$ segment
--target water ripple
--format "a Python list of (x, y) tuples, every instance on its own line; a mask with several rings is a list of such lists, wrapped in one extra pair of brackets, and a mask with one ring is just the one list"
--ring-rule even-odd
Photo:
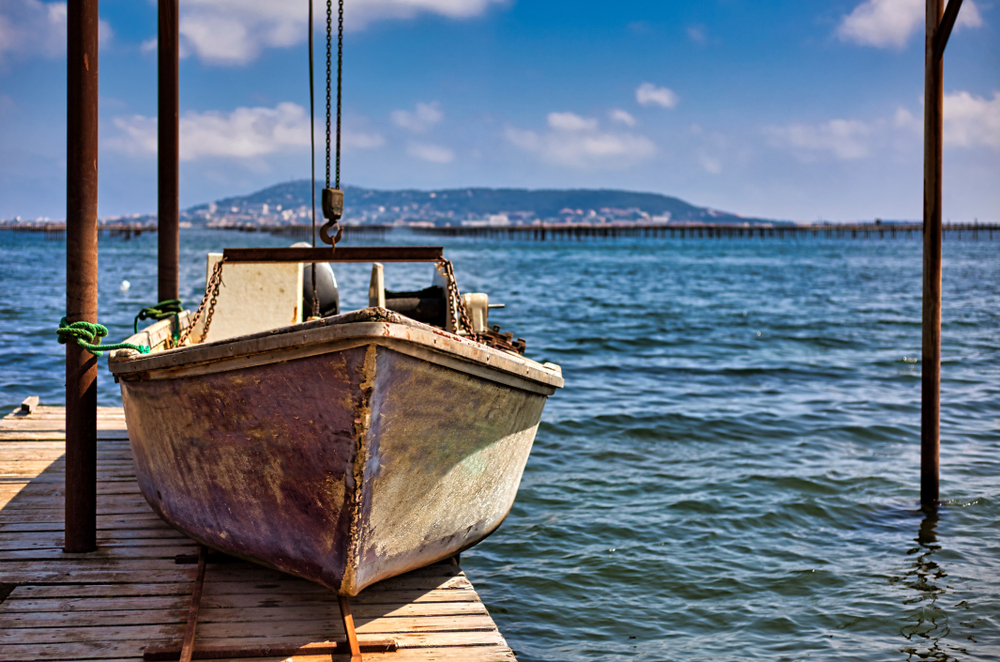
[[(942, 509), (931, 519), (916, 509), (919, 476), (921, 263), (917, 240), (809, 240), (650, 240), (562, 243), (447, 241), (463, 291), (485, 291), (508, 306), (490, 319), (528, 340), (529, 355), (561, 363), (568, 386), (550, 400), (511, 515), (498, 532), (463, 556), (463, 565), (520, 661), (857, 660), (861, 661), (1000, 660), (1000, 266), (994, 242), (945, 241), (942, 395)], [(62, 399), (62, 349), (51, 338), (62, 309), (63, 244), (17, 235), (0, 243), (0, 276), (9, 287), (0, 309), (0, 351), (5, 355), (0, 397), (9, 409), (30, 393), (54, 403)], [(101, 242), (101, 316), (115, 339), (126, 336), (144, 293), (155, 290), (155, 236)], [(205, 250), (280, 239), (193, 231), (182, 235), (182, 290), (188, 302), (200, 299)], [(364, 267), (339, 269), (347, 306), (360, 306), (369, 279)], [(101, 375), (101, 404), (116, 404), (114, 384)], [(387, 265), (389, 279), (424, 273)], [(31, 265), (54, 265), (44, 281)], [(133, 283), (127, 294), (117, 288), (123, 278)]]

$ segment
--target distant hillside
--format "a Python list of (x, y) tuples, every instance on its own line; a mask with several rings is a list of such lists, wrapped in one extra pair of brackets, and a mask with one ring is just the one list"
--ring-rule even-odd
[[(437, 224), (486, 222), (499, 223), (529, 223), (534, 221), (617, 222), (623, 221), (776, 224), (773, 220), (743, 217), (736, 214), (696, 206), (677, 198), (659, 194), (613, 190), (543, 190), (470, 188), (427, 191), (413, 190), (384, 191), (349, 186), (345, 188), (345, 221), (363, 223), (432, 222)], [(275, 185), (248, 195), (232, 197), (188, 209), (186, 215), (192, 220), (212, 221), (221, 219), (285, 223), (306, 222), (310, 203), (308, 179)]]

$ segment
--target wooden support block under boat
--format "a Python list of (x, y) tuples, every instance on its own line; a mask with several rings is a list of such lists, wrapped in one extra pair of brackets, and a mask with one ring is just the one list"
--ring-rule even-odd
[(372, 583), (449, 557), (482, 540), (500, 525), (512, 505), (546, 399), (563, 384), (560, 368), (482, 345), (377, 307), (240, 338), (142, 355), (128, 350), (116, 352), (108, 364), (120, 383), (140, 488), (153, 509), (172, 525), (207, 546), (309, 579), (351, 596)]

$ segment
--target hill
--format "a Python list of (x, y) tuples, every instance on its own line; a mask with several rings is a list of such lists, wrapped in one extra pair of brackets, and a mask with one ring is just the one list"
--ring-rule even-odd
[[(737, 214), (696, 206), (677, 198), (660, 194), (617, 190), (587, 189), (547, 190), (470, 188), (424, 191), (411, 189), (390, 191), (347, 186), (345, 190), (345, 222), (368, 224), (403, 223), (468, 224), (519, 224), (537, 221), (562, 222), (636, 222), (778, 224), (783, 222), (764, 219), (743, 217)], [(264, 224), (307, 223), (310, 217), (309, 180), (298, 180), (275, 185), (244, 196), (237, 196), (190, 208), (185, 214), (188, 220), (216, 223), (246, 222)]]

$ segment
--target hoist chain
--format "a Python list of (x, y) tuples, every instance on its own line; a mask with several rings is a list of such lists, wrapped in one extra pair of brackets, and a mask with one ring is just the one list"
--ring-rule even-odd
[(180, 347), (186, 344), (191, 333), (194, 329), (204, 311), (207, 303), (208, 307), (205, 324), (199, 342), (204, 342), (211, 325), (217, 300), (222, 282), (222, 267), (227, 258), (223, 257), (215, 265), (211, 276), (206, 286), (206, 292), (196, 312), (190, 319), (187, 327), (173, 345), (173, 347)]
[(445, 278), (447, 291), (446, 298), (448, 309), (448, 323), (455, 333), (464, 337), (491, 347), (524, 355), (526, 347), (525, 341), (520, 338), (515, 339), (512, 333), (501, 332), (499, 326), (494, 325), (492, 329), (485, 327), (481, 333), (476, 333), (464, 302), (458, 288), (452, 263), (448, 259), (440, 258), (435, 265), (439, 273)]
[(325, 160), (326, 170), (326, 179), (325, 177), (326, 188), (330, 188), (331, 162), (331, 88), (332, 62), (332, 0), (328, 0), (327, 5), (327, 21), (326, 78), (326, 152)]
[(326, 186), (323, 190), (322, 204), (323, 214), (327, 220), (320, 230), (320, 238), (326, 243), (336, 247), (342, 236), (343, 231), (338, 222), (343, 215), (343, 193), (340, 189), (341, 121), (342, 109), (342, 71), (343, 49), (343, 21), (344, 5), (343, 0), (339, 0), (338, 33), (336, 124), (335, 167), (335, 177), (334, 188), (330, 189), (331, 160), (332, 84), (332, 0), (327, 0), (327, 21), (326, 118)]
[(457, 285), (452, 263), (448, 259), (441, 258), (436, 264), (436, 268), (446, 281), (448, 312), (450, 322), (455, 333), (463, 335), (473, 340), (478, 340), (478, 336), (475, 332)]
[(338, 37), (337, 91), (336, 128), (335, 189), (340, 189), (340, 166), (341, 144), (342, 88), (343, 35), (344, 15), (344, 0), (339, 0)]

